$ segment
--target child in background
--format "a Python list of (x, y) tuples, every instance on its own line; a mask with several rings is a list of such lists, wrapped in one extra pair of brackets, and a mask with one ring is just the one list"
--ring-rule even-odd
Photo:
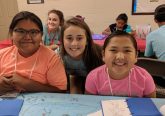
[(55, 50), (59, 47), (60, 41), (59, 41), (61, 37), (61, 26), (63, 26), (64, 21), (64, 17), (62, 12), (60, 10), (56, 10), (52, 9), (54, 10), (50, 10), (48, 13), (47, 25), (44, 28), (44, 33), (43, 37), (44, 45), (45, 45), (49, 48), (53, 50)]
[(107, 35), (109, 35), (114, 32), (118, 30), (124, 31), (128, 33), (131, 33), (132, 29), (131, 31), (131, 26), (127, 24), (128, 18), (128, 17), (125, 13), (121, 13), (121, 15), (120, 13), (116, 19), (116, 23), (109, 25), (109, 27), (105, 29), (102, 33), (102, 34)]
[(90, 29), (86, 23), (82, 20), (76, 17), (73, 17), (65, 22), (64, 26), (62, 29), (61, 49), (60, 50), (61, 56), (63, 60), (65, 66), (66, 72), (68, 76), (69, 87), (70, 93), (83, 93), (85, 89), (85, 82), (87, 74), (93, 69), (103, 64), (101, 52), (101, 47), (93, 43), (93, 42)]
[(155, 86), (154, 82), (150, 74), (144, 69), (135, 65), (134, 65), (137, 61), (138, 52), (137, 51), (137, 44), (135, 38), (131, 35), (125, 32), (121, 31), (117, 31), (113, 33), (105, 40), (105, 41), (102, 54), (103, 54), (103, 60), (105, 63), (105, 65), (103, 65), (95, 69), (88, 74), (86, 81), (85, 89), (87, 94), (104, 95), (120, 96), (145, 97), (156, 97)]

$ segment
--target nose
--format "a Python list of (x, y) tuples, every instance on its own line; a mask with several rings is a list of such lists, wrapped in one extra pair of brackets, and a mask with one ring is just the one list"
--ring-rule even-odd
[(121, 52), (120, 52), (116, 54), (116, 59), (124, 59), (124, 54)]
[(31, 39), (30, 33), (28, 32), (26, 32), (26, 34), (24, 36), (25, 39)]
[(72, 42), (72, 45), (78, 45), (78, 42), (75, 38)]

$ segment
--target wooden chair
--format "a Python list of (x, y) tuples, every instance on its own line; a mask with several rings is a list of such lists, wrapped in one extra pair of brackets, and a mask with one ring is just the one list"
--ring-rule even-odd
[[(165, 77), (165, 61), (161, 61), (157, 59), (147, 58), (143, 57), (139, 57), (137, 63), (135, 64), (147, 70), (153, 77), (153, 78), (157, 77), (155, 78), (161, 77)], [(158, 83), (156, 83), (156, 89), (157, 97), (164, 98), (165, 98), (165, 88), (158, 85)]]

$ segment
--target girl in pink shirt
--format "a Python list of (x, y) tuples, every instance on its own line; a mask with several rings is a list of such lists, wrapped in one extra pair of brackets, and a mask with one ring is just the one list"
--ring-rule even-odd
[(103, 56), (103, 60), (106, 64), (95, 69), (88, 74), (85, 87), (87, 95), (88, 94), (103, 95), (122, 96), (151, 97), (156, 97), (155, 86), (154, 82), (150, 74), (144, 69), (140, 67), (134, 65), (137, 61), (138, 52), (137, 51), (137, 45), (136, 41), (133, 36), (125, 32), (119, 31), (112, 33), (105, 41), (102, 54)]

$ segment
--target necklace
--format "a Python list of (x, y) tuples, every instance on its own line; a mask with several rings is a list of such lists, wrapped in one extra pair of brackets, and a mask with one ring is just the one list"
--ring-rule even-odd
[[(31, 79), (32, 78), (32, 74), (34, 70), (35, 66), (36, 68), (37, 59), (38, 61), (39, 52), (40, 48), (37, 52), (37, 54), (35, 60), (35, 61), (32, 67), (29, 75), (29, 79)], [(17, 66), (18, 54), (18, 50), (16, 50), (15, 53), (15, 58), (14, 71), (16, 74)]]
[[(106, 68), (107, 78), (108, 76), (108, 81), (110, 89), (110, 95), (114, 96), (114, 95), (111, 83), (110, 76), (109, 78), (108, 68)], [(130, 98), (131, 94), (131, 86), (130, 77), (132, 70), (129, 72), (128, 83), (128, 88), (129, 90), (128, 95)]]

